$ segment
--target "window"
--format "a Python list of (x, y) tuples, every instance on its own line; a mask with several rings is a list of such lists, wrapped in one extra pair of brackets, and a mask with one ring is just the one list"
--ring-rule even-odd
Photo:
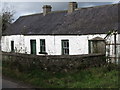
[(62, 40), (62, 55), (69, 55), (69, 40)]
[(40, 39), (40, 53), (46, 53), (45, 40), (46, 39)]
[(11, 52), (15, 51), (14, 50), (14, 41), (11, 41)]

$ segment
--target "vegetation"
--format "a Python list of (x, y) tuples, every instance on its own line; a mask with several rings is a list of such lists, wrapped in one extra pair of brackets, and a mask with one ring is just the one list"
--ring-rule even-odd
[(7, 29), (7, 27), (11, 24), (14, 19), (13, 18), (13, 14), (14, 16), (15, 12), (12, 7), (7, 5), (8, 6), (4, 5), (6, 6), (2, 7), (2, 12), (0, 12), (0, 24), (2, 27), (2, 31), (5, 31), (3, 30)]
[(50, 88), (119, 88), (118, 81), (118, 69), (117, 65), (111, 64), (100, 67), (89, 68), (84, 70), (81, 70), (78, 72), (61, 73), (57, 72), (58, 73), (52, 72), (54, 73), (43, 71), (37, 70), (33, 70), (25, 73), (21, 72), (20, 72), (17, 70), (12, 70), (7, 67), (8, 66), (3, 66), (3, 75), (8, 76), (17, 80), (19, 80), (28, 83), (37, 87)]

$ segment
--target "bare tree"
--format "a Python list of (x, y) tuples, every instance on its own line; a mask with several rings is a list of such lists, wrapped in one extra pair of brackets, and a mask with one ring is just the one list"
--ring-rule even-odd
[(2, 15), (0, 13), (0, 32), (2, 28)]
[(11, 6), (3, 6), (2, 11), (2, 31), (6, 30), (9, 25), (11, 24), (14, 19), (13, 16), (15, 13), (15, 12)]

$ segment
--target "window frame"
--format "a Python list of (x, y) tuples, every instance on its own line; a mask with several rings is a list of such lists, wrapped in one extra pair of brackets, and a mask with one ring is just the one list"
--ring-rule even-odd
[(65, 40), (61, 40), (62, 51), (62, 55), (69, 55), (69, 40), (67, 39)]
[(40, 39), (40, 50), (39, 54), (47, 54), (46, 51), (46, 44), (45, 39)]

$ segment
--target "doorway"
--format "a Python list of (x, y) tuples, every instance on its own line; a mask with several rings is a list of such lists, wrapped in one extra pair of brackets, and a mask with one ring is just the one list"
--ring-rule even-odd
[(106, 47), (105, 40), (103, 38), (97, 37), (95, 38), (94, 38), (90, 40), (89, 41), (89, 53), (91, 54), (98, 53), (105, 54), (106, 52)]
[(30, 40), (30, 42), (31, 54), (35, 54), (36, 56), (36, 40)]

